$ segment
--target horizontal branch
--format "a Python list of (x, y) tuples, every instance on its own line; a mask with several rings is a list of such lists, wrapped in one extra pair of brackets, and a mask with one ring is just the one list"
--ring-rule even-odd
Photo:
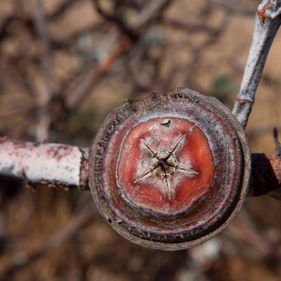
[(0, 138), (0, 175), (3, 176), (21, 180), (25, 183), (32, 186), (45, 184), (49, 187), (71, 189), (84, 189), (88, 188), (88, 150), (73, 146), (61, 144), (39, 144), (21, 141), (17, 141), (6, 138)]
[[(32, 186), (43, 185), (50, 187), (59, 189), (80, 190), (89, 190), (88, 180), (89, 172), (89, 165), (88, 167), (89, 156), (88, 149), (83, 149), (74, 146), (59, 144), (38, 144), (29, 142), (17, 141), (6, 138), (0, 138), (0, 182), (3, 177), (10, 179), (15, 179)], [(281, 157), (270, 154), (252, 154), (252, 172), (250, 186), (249, 196), (258, 196), (266, 194), (272, 194), (281, 198)]]

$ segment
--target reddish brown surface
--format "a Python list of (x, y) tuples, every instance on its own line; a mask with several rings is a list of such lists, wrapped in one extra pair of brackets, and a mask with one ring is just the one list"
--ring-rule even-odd
[[(179, 118), (169, 118), (171, 122), (169, 126), (160, 125), (168, 118), (160, 118), (153, 118), (139, 124), (130, 131), (123, 143), (119, 161), (117, 170), (119, 184), (122, 190), (129, 201), (142, 207), (147, 208), (160, 213), (177, 213), (188, 208), (208, 191), (212, 178), (214, 170), (214, 165), (212, 156), (206, 136), (198, 127), (194, 127), (192, 123), (185, 119)], [(135, 183), (136, 178), (150, 167), (152, 162), (152, 155), (144, 146), (140, 141), (145, 140), (154, 151), (163, 151), (173, 147), (179, 138), (184, 135), (185, 136), (183, 140), (175, 151), (175, 157), (179, 163), (185, 167), (190, 167), (199, 173), (192, 176), (180, 171), (174, 171), (170, 177), (171, 188), (174, 193), (174, 198), (167, 198), (165, 191), (165, 185), (164, 181), (160, 176), (161, 171), (157, 169), (152, 174)]]
[[(175, 92), (165, 93), (157, 93), (146, 98), (135, 102), (126, 102), (108, 115), (97, 135), (90, 150), (90, 187), (97, 206), (110, 225), (120, 234), (131, 241), (140, 245), (156, 249), (174, 250), (185, 249), (208, 239), (223, 229), (235, 216), (239, 210), (246, 196), (249, 166), (248, 157), (248, 152), (243, 132), (236, 120), (229, 113), (225, 107), (215, 99), (207, 97), (188, 89), (180, 89)], [(242, 160), (241, 145), (246, 156)]]
[(257, 9), (257, 13), (260, 17), (262, 21), (262, 22), (266, 22), (265, 21), (267, 18), (267, 12), (269, 9), (272, 3), (272, 1), (268, 1), (268, 3), (264, 5), (261, 9)]
[(275, 175), (277, 180), (279, 183), (280, 185), (281, 179), (281, 157), (276, 156), (271, 154), (267, 154), (269, 155), (266, 155), (270, 162)]

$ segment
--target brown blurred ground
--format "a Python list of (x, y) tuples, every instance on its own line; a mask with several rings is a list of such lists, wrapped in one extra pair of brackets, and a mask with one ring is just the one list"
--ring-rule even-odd
[[(234, 3), (230, 1), (195, 1), (181, 0), (173, 1), (164, 14), (142, 30), (138, 41), (129, 44), (130, 48), (108, 64), (106, 69), (95, 81), (80, 104), (64, 111), (61, 97), (64, 92), (64, 103), (72, 92), (67, 90), (70, 85), (79, 85), (85, 78), (84, 74), (100, 68), (99, 61), (116, 47), (120, 33), (116, 25), (105, 20), (95, 10), (91, 0), (76, 1), (55, 19), (50, 17), (64, 0), (46, 0), (42, 2), (47, 18), (48, 37), (50, 41), (49, 53), (51, 80), (49, 103), (41, 102), (46, 82), (46, 70), (42, 64), (42, 41), (34, 24), (34, 7), (30, 0), (0, 0), (0, 134), (16, 138), (40, 140), (38, 129), (44, 116), (44, 107), (51, 117), (59, 112), (59, 117), (47, 126), (48, 140), (84, 146), (89, 146), (104, 117), (111, 109), (128, 99), (136, 99), (157, 90), (168, 90), (184, 86), (196, 89), (207, 95), (214, 95), (231, 108), (239, 87), (251, 40), (255, 7), (259, 1), (251, 0)], [(245, 209), (232, 225), (217, 238), (205, 245), (189, 251), (169, 252), (152, 251), (133, 245), (117, 235), (97, 213), (72, 237), (42, 257), (11, 276), (6, 280), (101, 280), (243, 280), (281, 280), (281, 203), (269, 197), (249, 199)], [(91, 198), (89, 193), (67, 192), (44, 189), (34, 191), (26, 189), (18, 190), (13, 186), (0, 183), (0, 273), (9, 265), (19, 263), (67, 225)], [(281, 37), (279, 33), (270, 53), (247, 131), (253, 151), (272, 152), (274, 147), (271, 129), (281, 125), (281, 72), (280, 61)], [(135, 2), (141, 7), (150, 1), (123, 1), (126, 18), (131, 23), (138, 15), (138, 11), (125, 6)], [(13, 17), (17, 17), (3, 33), (5, 21)], [(110, 2), (104, 1), (106, 8), (111, 11)], [(170, 22), (179, 22), (187, 25), (183, 27)]]

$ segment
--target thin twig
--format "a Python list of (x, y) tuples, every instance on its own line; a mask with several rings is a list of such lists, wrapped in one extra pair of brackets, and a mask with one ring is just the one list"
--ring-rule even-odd
[(111, 68), (113, 63), (125, 52), (131, 47), (126, 40), (124, 42), (124, 37), (118, 39), (116, 44), (107, 55), (105, 55), (96, 67), (90, 69), (79, 83), (70, 89), (68, 89), (65, 95), (65, 103), (67, 110), (73, 110), (79, 107), (81, 104), (83, 102), (99, 79)]
[(243, 78), (238, 96), (234, 105), (233, 112), (243, 127), (245, 128), (255, 100), (255, 96), (256, 92), (268, 54), (276, 34), (281, 24), (281, 0), (265, 0), (258, 8), (255, 23), (255, 27), (252, 44), (249, 55), (247, 65), (244, 72)]
[(242, 241), (251, 246), (258, 252), (261, 257), (265, 258), (269, 258), (272, 256), (276, 255), (277, 250), (275, 246), (268, 239), (258, 228), (255, 222), (246, 208), (241, 213), (237, 219), (230, 225), (230, 233), (235, 236), (235, 239), (239, 239), (239, 241)]
[(101, 1), (99, 0), (92, 0), (92, 2), (97, 12), (106, 20), (115, 24), (119, 29), (122, 34), (127, 36), (132, 42), (134, 42), (138, 41), (139, 37), (139, 36), (136, 31), (127, 25), (123, 18), (119, 17), (114, 13), (110, 13), (106, 11), (102, 8)]
[(13, 261), (8, 265), (0, 275), (0, 281), (10, 280), (13, 275), (17, 273), (24, 268), (28, 266), (37, 260), (60, 246), (67, 241), (71, 239), (87, 224), (92, 220), (95, 214), (94, 207), (91, 201), (83, 210), (71, 219), (69, 223), (51, 237), (48, 241), (44, 242), (41, 246), (29, 254), (28, 254), (23, 258), (19, 260)]
[(36, 141), (44, 141), (48, 139), (49, 130), (50, 122), (50, 118), (48, 110), (48, 106), (52, 96), (51, 83), (52, 85), (52, 72), (50, 52), (50, 42), (47, 27), (46, 19), (44, 11), (41, 0), (32, 0), (34, 9), (34, 15), (35, 25), (40, 39), (41, 53), (40, 57), (42, 70), (44, 77), (44, 87), (38, 91), (37, 104), (38, 102), (38, 123), (36, 127)]
[[(126, 33), (122, 33), (109, 53), (100, 62), (98, 66), (93, 69), (91, 69), (79, 83), (70, 89), (67, 89), (64, 95), (65, 99), (64, 103), (68, 111), (71, 112), (77, 108), (78, 108), (88, 95), (93, 87), (102, 76), (108, 72), (112, 65), (120, 56), (129, 52), (134, 46), (131, 41), (125, 39), (128, 38), (128, 34)], [(147, 27), (150, 23), (161, 15), (169, 6), (173, 0), (156, 0), (158, 1), (149, 2), (143, 9), (139, 14), (139, 15), (132, 25), (133, 26), (127, 28), (131, 30), (137, 30), (142, 29), (142, 33), (145, 33)], [(94, 1), (94, 5), (99, 2)], [(56, 118), (51, 121), (55, 122)], [(116, 20), (113, 21), (116, 23)]]
[[(207, 33), (207, 37), (203, 43), (199, 46), (192, 47), (193, 51), (192, 54), (192, 58), (186, 71), (186, 77), (185, 84), (189, 85), (189, 87), (193, 88), (191, 87), (197, 88), (197, 86), (194, 82), (196, 75), (197, 77), (198, 67), (202, 58), (202, 54), (207, 50), (213, 46), (221, 37), (224, 32), (227, 28), (230, 22), (229, 21), (229, 15), (227, 11), (226, 13), (222, 19), (221, 22), (217, 28), (214, 28), (214, 30)], [(205, 10), (202, 14), (203, 21), (207, 27), (207, 24), (206, 24), (209, 20), (211, 14), (209, 13), (213, 10), (213, 6), (208, 2), (207, 3), (204, 10)]]
[(64, 16), (65, 13), (69, 11), (69, 9), (73, 7), (78, 2), (75, 0), (67, 0), (59, 4), (57, 8), (51, 14), (47, 15), (48, 20), (50, 21), (54, 21), (58, 19), (59, 19)]

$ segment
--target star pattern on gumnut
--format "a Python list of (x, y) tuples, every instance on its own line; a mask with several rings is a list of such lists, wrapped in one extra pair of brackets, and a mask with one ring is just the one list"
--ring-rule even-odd
[(193, 177), (199, 174), (198, 172), (191, 167), (187, 167), (181, 164), (178, 160), (175, 154), (179, 147), (186, 137), (183, 133), (172, 146), (166, 149), (161, 149), (157, 150), (153, 149), (151, 145), (147, 141), (143, 139), (140, 140), (143, 148), (148, 152), (151, 157), (150, 165), (146, 170), (136, 177), (134, 184), (144, 180), (152, 176), (156, 176), (160, 177), (163, 182), (164, 186), (164, 194), (167, 200), (175, 200), (175, 187), (171, 186), (171, 178), (177, 173), (182, 173), (189, 177)]

